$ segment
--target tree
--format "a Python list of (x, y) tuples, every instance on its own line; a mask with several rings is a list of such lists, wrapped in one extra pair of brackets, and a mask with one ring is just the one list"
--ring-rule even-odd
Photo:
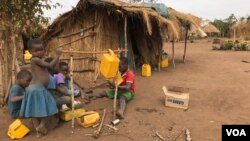
[(241, 17), (240, 20), (241, 22), (245, 21), (246, 18), (245, 17)]
[(227, 18), (224, 20), (231, 26), (235, 24), (235, 22), (236, 24), (238, 20), (237, 19), (234, 14), (232, 14)]
[(250, 17), (249, 15), (246, 19), (249, 24), (250, 22)]
[[(22, 42), (21, 33), (26, 32), (29, 36), (41, 30), (42, 24), (47, 24), (49, 19), (43, 16), (43, 12), (46, 8), (48, 10), (52, 8), (55, 8), (61, 4), (57, 3), (53, 5), (46, 0), (1, 0), (0, 9), (0, 49), (1, 53), (0, 54), (0, 73), (2, 73), (0, 77), (1, 78), (0, 89), (0, 103), (3, 103), (3, 99), (4, 95), (8, 90), (11, 83), (13, 84), (15, 81), (16, 68), (15, 65), (17, 61), (17, 56), (22, 58), (23, 43)], [(11, 77), (12, 75), (12, 79), (10, 79)], [(8, 84), (4, 86), (4, 84)]]

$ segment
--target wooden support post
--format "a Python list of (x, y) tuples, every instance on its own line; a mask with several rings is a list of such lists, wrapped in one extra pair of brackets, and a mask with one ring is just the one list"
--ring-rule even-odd
[[(125, 38), (125, 50), (129, 49), (128, 48), (127, 39), (127, 17), (125, 16), (124, 30)], [(127, 57), (127, 52), (125, 52), (125, 57)]]
[[(91, 80), (95, 81), (95, 77), (97, 80), (98, 74), (96, 73), (98, 73), (97, 69), (96, 71), (97, 65), (95, 60), (93, 63), (94, 74), (92, 78), (94, 78)], [(96, 50), (96, 36), (94, 36), (93, 39), (93, 52), (97, 51)], [(96, 25), (97, 11), (98, 10), (95, 10), (94, 21), (94, 25)], [(96, 56), (96, 54), (92, 54), (92, 57), (95, 58)], [(93, 32), (95, 32), (95, 26), (93, 26)]]
[(16, 64), (15, 66), (16, 63), (16, 50), (15, 37), (12, 38), (13, 50), (12, 63), (12, 86), (15, 82), (16, 74), (15, 69)]
[[(110, 53), (107, 51), (98, 51), (94, 52), (90, 51), (70, 51), (62, 50), (62, 53), (69, 53), (82, 54), (97, 54)], [(123, 50), (118, 49), (120, 50), (116, 50), (112, 51), (115, 53), (119, 53), (125, 51), (125, 52), (128, 51), (123, 49)]]
[(173, 36), (172, 45), (172, 62), (175, 69), (175, 48), (174, 44), (175, 40)]
[(185, 39), (184, 53), (183, 58), (183, 63), (185, 63), (186, 51), (187, 42), (188, 34), (188, 28), (186, 28)]
[(75, 118), (74, 105), (74, 94), (73, 79), (73, 55), (71, 55), (70, 60), (70, 78), (71, 84), (70, 82), (71, 88), (71, 96), (72, 108), (71, 106), (72, 110), (72, 133), (74, 133), (74, 122)]
[(234, 26), (233, 32), (234, 34), (233, 39), (234, 44), (236, 40), (236, 30)]
[(0, 60), (0, 79), (1, 77), (0, 82), (0, 104), (3, 104), (4, 102), (4, 92), (3, 79), (3, 61), (1, 57)]
[(4, 85), (3, 87), (4, 82), (3, 79), (4, 81), (3, 76), (3, 71), (4, 71), (3, 67), (4, 69), (3, 64), (4, 59), (3, 54), (3, 44), (4, 44), (0, 39), (0, 104), (3, 104), (4, 102)]
[[(6, 42), (3, 47), (4, 60), (3, 67), (3, 78), (1, 78), (5, 80), (2, 80), (6, 83), (3, 84), (4, 90), (4, 95), (5, 97), (9, 94), (7, 93), (9, 84), (11, 84), (11, 79), (9, 77), (9, 70), (8, 66), (9, 68), (9, 63), (7, 62), (8, 58), (8, 52), (9, 44)], [(7, 39), (6, 40), (7, 42)]]

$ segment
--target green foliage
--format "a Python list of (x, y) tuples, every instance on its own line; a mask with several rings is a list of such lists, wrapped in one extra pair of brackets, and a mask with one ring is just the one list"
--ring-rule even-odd
[(221, 33), (222, 38), (223, 37), (228, 36), (230, 31), (230, 27), (234, 25), (238, 20), (236, 18), (234, 14), (231, 14), (229, 17), (223, 20), (220, 20), (216, 19), (212, 22), (210, 23), (219, 29)]
[(38, 31), (42, 28), (41, 24), (45, 25), (47, 24), (49, 19), (48, 18), (43, 16), (43, 11), (46, 10), (44, 9), (49, 10), (53, 7), (58, 6), (61, 4), (57, 3), (54, 5), (49, 4), (46, 0), (1, 0), (0, 9), (0, 30), (5, 33), (5, 36), (16, 35), (14, 34), (19, 34), (24, 30), (28, 30), (29, 28), (30, 34), (31, 34), (35, 32), (40, 32)]
[(234, 50), (237, 51), (248, 51), (248, 47), (246, 43), (239, 43), (234, 45)]
[(226, 43), (221, 45), (219, 49), (220, 50), (232, 50), (234, 46), (234, 43), (232, 42), (228, 42)]
[(229, 42), (226, 42), (220, 45), (219, 47), (215, 46), (212, 47), (214, 51), (215, 50), (228, 50), (243, 51), (249, 51), (247, 43), (241, 43), (237, 42), (233, 43), (232, 41), (227, 41)]

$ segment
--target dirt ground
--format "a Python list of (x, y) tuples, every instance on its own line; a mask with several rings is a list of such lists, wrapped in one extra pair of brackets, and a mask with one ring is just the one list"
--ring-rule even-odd
[[(168, 141), (174, 141), (176, 137), (180, 134), (176, 141), (185, 141), (185, 134), (181, 131), (187, 127), (191, 133), (191, 138), (195, 141), (199, 140), (206, 141), (217, 141), (221, 140), (221, 124), (250, 124), (250, 64), (242, 63), (242, 59), (250, 61), (250, 52), (220, 51), (211, 51), (212, 43), (207, 40), (201, 40), (194, 43), (189, 43), (187, 50), (187, 60), (185, 64), (181, 62), (184, 43), (176, 43), (176, 67), (171, 66), (159, 72), (152, 72), (152, 77), (141, 77), (139, 72), (137, 72), (136, 83), (136, 95), (133, 101), (128, 104), (126, 112), (126, 119), (121, 122), (117, 127), (120, 131), (116, 134), (108, 135), (112, 131), (105, 127), (102, 134), (98, 140), (84, 134), (91, 133), (97, 128), (91, 128), (85, 129), (78, 126), (74, 129), (74, 134), (71, 133), (71, 122), (61, 122), (60, 125), (46, 136), (37, 140), (33, 132), (21, 140), (28, 141), (38, 140), (45, 141), (59, 140), (68, 141), (81, 141), (86, 140), (90, 141), (94, 140), (107, 141), (111, 140), (124, 141), (134, 140), (135, 141), (161, 141), (155, 134), (156, 130)], [(189, 109), (185, 111), (181, 109), (165, 107), (164, 102), (165, 97), (162, 90), (163, 85), (169, 86), (170, 85), (175, 86), (188, 87), (190, 91)], [(104, 98), (95, 100), (84, 107), (88, 110), (96, 110), (102, 113), (102, 109), (106, 108), (108, 112), (108, 116), (104, 123), (110, 123), (112, 114), (112, 100)], [(12, 121), (8, 115), (2, 108), (0, 111), (0, 140), (5, 141), (9, 140), (6, 134), (8, 126)], [(166, 44), (166, 49), (169, 53), (171, 59), (171, 44)]]

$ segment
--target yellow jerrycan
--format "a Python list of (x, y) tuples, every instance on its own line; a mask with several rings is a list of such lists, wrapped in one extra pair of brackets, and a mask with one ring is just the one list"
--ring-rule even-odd
[(23, 125), (19, 119), (17, 119), (9, 126), (8, 133), (7, 133), (10, 138), (13, 139), (20, 139), (24, 137), (24, 136), (30, 132), (30, 130), (24, 125)]
[(24, 59), (26, 63), (29, 63), (32, 56), (28, 50), (25, 50)]
[[(59, 116), (61, 120), (66, 121), (70, 121), (72, 118), (72, 111), (70, 110), (66, 110), (68, 111), (59, 111)], [(80, 117), (87, 111), (83, 108), (78, 108), (80, 109), (75, 109), (74, 111), (75, 117)]]
[(109, 53), (107, 53), (103, 54), (102, 59), (101, 57), (100, 71), (103, 76), (107, 79), (114, 78), (117, 74), (119, 66), (119, 59), (114, 53), (111, 49), (109, 49)]
[(143, 64), (142, 67), (142, 76), (148, 77), (151, 76), (151, 66), (148, 64)]
[(98, 122), (99, 122), (100, 118), (100, 116), (98, 112), (92, 111), (88, 111), (90, 112), (85, 112), (82, 116), (84, 117), (77, 117), (76, 120), (77, 118), (77, 123), (81, 126), (87, 128), (87, 127), (91, 127), (92, 126)]
[(164, 68), (168, 67), (169, 61), (168, 63), (168, 58), (165, 58), (161, 60), (161, 67)]

